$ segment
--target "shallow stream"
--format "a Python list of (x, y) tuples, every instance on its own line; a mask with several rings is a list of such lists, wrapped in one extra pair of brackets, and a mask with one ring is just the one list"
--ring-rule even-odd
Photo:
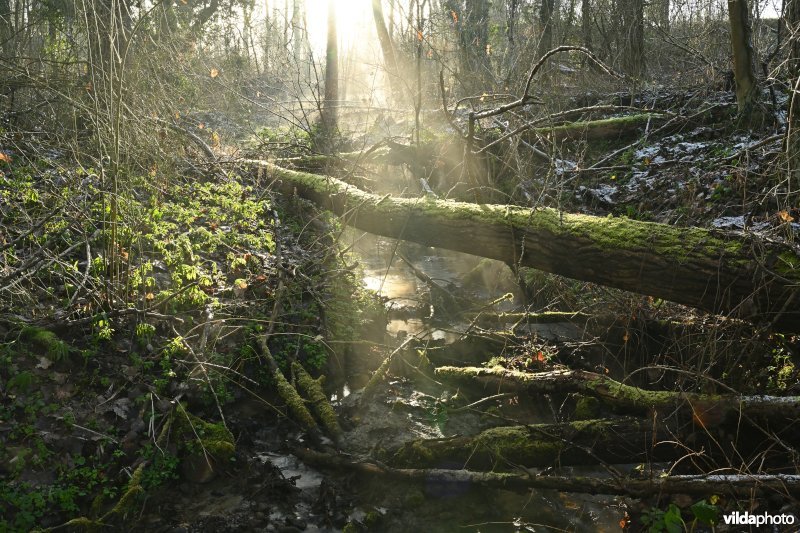
[[(555, 491), (532, 491), (525, 493), (458, 485), (444, 486), (432, 483), (419, 486), (373, 477), (351, 485), (357, 503), (354, 520), (374, 520), (376, 511), (381, 517), (374, 531), (616, 531), (624, 512), (621, 501), (614, 498), (559, 493)], [(469, 298), (478, 307), (499, 299), (505, 294), (518, 292), (510, 269), (504, 264), (461, 253), (425, 247), (376, 236), (348, 229), (343, 237), (345, 246), (351, 246), (363, 269), (363, 284), (383, 297), (389, 310), (400, 311), (404, 308), (423, 310), (422, 315), (390, 319), (386, 331), (386, 344), (398, 345), (406, 336), (454, 343), (469, 326), (466, 322), (447, 322), (440, 317), (429, 318), (429, 287), (418, 275), (421, 271), (442, 287)], [(553, 407), (546, 402), (536, 403), (512, 398), (485, 405), (481, 409), (451, 412), (444, 406), (448, 398), (465, 392), (447, 387), (408, 369), (404, 376), (391, 379), (387, 392), (380, 392), (365, 406), (355, 409), (359, 394), (355, 386), (339, 389), (332, 398), (345, 416), (352, 416), (354, 422), (345, 437), (346, 447), (356, 453), (368, 453), (380, 448), (387, 449), (414, 438), (444, 438), (459, 435), (472, 435), (491, 426), (553, 422)], [(560, 339), (581, 333), (569, 324), (534, 325), (538, 337)], [(509, 311), (519, 304), (519, 294), (512, 300), (505, 300), (493, 307), (494, 311)], [(398, 256), (403, 256), (413, 264), (413, 268)], [(370, 366), (376, 367), (381, 360), (373, 360)], [(384, 352), (375, 352), (378, 358), (385, 356)], [(497, 354), (484, 354), (486, 360)], [(487, 413), (485, 408), (494, 405)]]

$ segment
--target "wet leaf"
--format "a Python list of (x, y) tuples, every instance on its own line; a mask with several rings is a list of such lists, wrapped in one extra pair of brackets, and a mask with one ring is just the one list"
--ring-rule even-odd
[(124, 419), (128, 417), (128, 413), (131, 408), (131, 401), (127, 398), (121, 398), (114, 403), (113, 410), (115, 414)]

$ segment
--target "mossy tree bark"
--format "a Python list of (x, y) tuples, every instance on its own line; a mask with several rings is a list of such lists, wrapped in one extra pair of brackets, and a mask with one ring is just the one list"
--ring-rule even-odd
[(789, 420), (796, 420), (800, 415), (800, 397), (779, 397), (762, 395), (742, 396), (731, 394), (706, 394), (675, 391), (652, 391), (621, 383), (608, 377), (592, 372), (577, 370), (559, 370), (536, 373), (528, 373), (501, 368), (457, 367), (443, 366), (435, 370), (436, 378), (465, 383), (480, 384), (494, 391), (524, 391), (532, 394), (577, 392), (592, 396), (621, 412), (629, 414), (649, 412), (654, 410), (666, 415), (678, 412), (689, 414), (697, 426), (708, 428), (728, 423), (736, 425), (742, 422), (742, 417), (749, 419), (759, 419), (766, 418), (783, 424)]
[(657, 494), (687, 494), (701, 496), (712, 494), (734, 495), (747, 498), (755, 494), (800, 494), (800, 477), (792, 475), (683, 475), (659, 477), (648, 479), (619, 478), (615, 479), (580, 476), (567, 477), (555, 475), (533, 476), (526, 474), (495, 472), (478, 472), (460, 469), (412, 469), (394, 468), (369, 462), (355, 461), (350, 458), (318, 452), (308, 449), (296, 449), (295, 454), (308, 464), (322, 468), (345, 470), (371, 476), (385, 476), (404, 481), (467, 486), (472, 485), (509, 490), (549, 489), (564, 492), (599, 494), (616, 494), (642, 497)]
[(444, 439), (420, 439), (408, 442), (394, 452), (388, 462), (394, 467), (433, 467), (437, 468), (513, 470), (518, 467), (546, 467), (556, 465), (571, 465), (630, 462), (655, 457), (666, 459), (674, 457), (682, 451), (666, 446), (652, 447), (659, 437), (653, 433), (653, 424), (649, 421), (630, 418), (615, 420), (591, 420), (566, 423), (500, 427), (486, 430), (475, 436)]
[(526, 266), (568, 277), (653, 296), (713, 312), (731, 313), (741, 317), (768, 321), (773, 328), (800, 332), (800, 299), (796, 299), (800, 277), (800, 257), (789, 248), (760, 241), (753, 237), (741, 237), (698, 228), (684, 228), (617, 217), (598, 217), (565, 213), (546, 208), (533, 210), (515, 206), (478, 204), (434, 200), (430, 198), (395, 198), (367, 193), (334, 178), (287, 170), (268, 163), (255, 161), (252, 165), (274, 177), (284, 192), (298, 194), (343, 217), (345, 223), (369, 232), (500, 260), (515, 266)]

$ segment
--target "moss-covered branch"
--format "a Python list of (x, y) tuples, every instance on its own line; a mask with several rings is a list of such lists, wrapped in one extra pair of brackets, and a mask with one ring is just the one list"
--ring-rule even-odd
[(369, 232), (496, 259), (519, 266), (526, 266), (572, 278), (649, 295), (713, 312), (734, 313), (738, 316), (768, 321), (780, 329), (800, 331), (800, 299), (795, 300), (800, 282), (800, 258), (790, 248), (699, 228), (685, 228), (618, 217), (599, 217), (564, 213), (545, 208), (533, 210), (514, 206), (477, 204), (436, 200), (429, 198), (397, 198), (370, 194), (334, 178), (287, 170), (266, 162), (252, 161), (251, 166), (272, 176), (285, 193), (296, 193), (343, 217), (347, 224)]
[(531, 373), (509, 370), (498, 366), (489, 368), (443, 366), (435, 370), (437, 378), (464, 383), (478, 383), (495, 391), (525, 391), (531, 393), (559, 393), (577, 392), (595, 397), (612, 407), (623, 412), (632, 413), (656, 410), (666, 414), (679, 410), (684, 410), (690, 413), (696, 424), (709, 427), (740, 420), (741, 416), (756, 418), (766, 417), (775, 420), (797, 420), (800, 416), (800, 397), (750, 396), (722, 395), (666, 391), (652, 391), (621, 383), (606, 376), (591, 372), (578, 370), (560, 370), (537, 373)]
[(643, 497), (655, 494), (685, 494), (703, 496), (711, 494), (731, 495), (748, 498), (755, 494), (785, 494), (800, 495), (800, 476), (779, 474), (773, 475), (684, 475), (660, 477), (649, 479), (613, 479), (582, 476), (560, 476), (556, 475), (534, 476), (523, 474), (496, 472), (481, 472), (459, 469), (446, 469), (426, 468), (412, 469), (394, 468), (304, 449), (294, 451), (303, 461), (316, 467), (351, 471), (370, 476), (385, 476), (404, 481), (465, 486), (477, 486), (508, 490), (546, 489), (567, 492), (595, 494), (613, 494)]
[(632, 462), (657, 453), (666, 458), (671, 448), (666, 446), (652, 447), (654, 440), (652, 424), (636, 419), (625, 418), (617, 420), (593, 420), (554, 424), (542, 424), (493, 428), (472, 437), (458, 437), (447, 439), (419, 439), (407, 443), (394, 452), (388, 461), (394, 467), (433, 467), (508, 470), (521, 466), (528, 467), (544, 467), (556, 465), (596, 464), (600, 462)]
[(321, 384), (312, 378), (304, 368), (298, 362), (292, 362), (292, 368), (297, 384), (297, 388), (309, 402), (313, 411), (329, 436), (338, 441), (341, 437), (342, 431), (335, 412), (323, 390)]
[(529, 130), (534, 133), (547, 136), (551, 136), (557, 140), (581, 138), (592, 139), (604, 139), (632, 135), (638, 133), (641, 127), (645, 126), (648, 122), (663, 123), (665, 116), (657, 114), (644, 113), (586, 121), (580, 121), (561, 124), (550, 127), (537, 127)]

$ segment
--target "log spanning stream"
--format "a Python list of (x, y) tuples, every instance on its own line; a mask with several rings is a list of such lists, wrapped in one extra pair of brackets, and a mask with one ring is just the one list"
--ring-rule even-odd
[[(737, 475), (708, 478), (692, 474), (660, 476), (687, 452), (683, 442), (722, 457), (763, 453), (763, 441), (739, 432), (740, 422), (758, 419), (794, 443), (795, 436), (785, 422), (800, 417), (800, 399), (693, 392), (661, 381), (657, 391), (625, 379), (632, 369), (615, 373), (608, 361), (592, 360), (598, 352), (616, 359), (606, 344), (594, 353), (571, 348), (591, 343), (576, 313), (523, 313), (510, 329), (502, 317), (491, 327), (478, 321), (485, 314), (519, 310), (518, 286), (509, 263), (663, 298), (720, 314), (739, 309), (744, 317), (796, 332), (800, 318), (794, 303), (797, 253), (784, 247), (757, 247), (758, 242), (696, 228), (682, 229), (664, 225), (493, 205), (464, 204), (366, 193), (336, 179), (290, 171), (258, 162), (258, 170), (272, 172), (289, 194), (299, 194), (342, 217), (346, 225), (383, 236), (348, 229), (343, 239), (362, 267), (364, 285), (385, 298), (389, 325), (374, 337), (355, 341), (343, 354), (338, 386), (330, 397), (343, 426), (325, 432), (341, 447), (333, 452), (297, 447), (292, 460), (265, 455), (264, 461), (297, 478), (297, 487), (312, 494), (324, 492), (324, 479), (314, 471), (358, 473), (346, 480), (353, 506), (348, 521), (382, 531), (547, 531), (616, 531), (632, 498), (660, 494), (686, 494), (701, 498), (715, 492), (749, 497), (752, 491), (800, 494), (800, 479), (782, 473), (750, 479)], [(303, 401), (286, 401), (291, 411), (305, 411)], [(313, 506), (297, 512), (316, 522)], [(500, 355), (512, 356), (501, 364), (483, 364)]]

